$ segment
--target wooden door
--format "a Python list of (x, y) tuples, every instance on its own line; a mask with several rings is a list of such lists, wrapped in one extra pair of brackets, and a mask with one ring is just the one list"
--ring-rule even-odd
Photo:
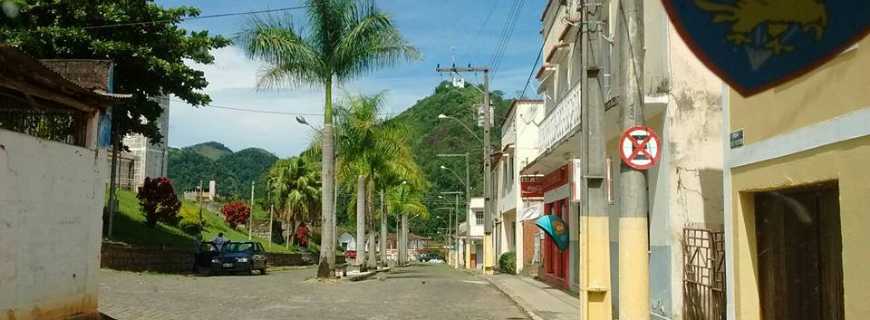
[(760, 299), (763, 319), (783, 319), (806, 320), (824, 319), (843, 320), (842, 250), (837, 186), (822, 187), (759, 193), (755, 198), (756, 233)]

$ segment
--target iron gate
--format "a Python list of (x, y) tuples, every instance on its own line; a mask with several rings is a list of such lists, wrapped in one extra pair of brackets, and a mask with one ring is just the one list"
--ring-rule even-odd
[(683, 308), (684, 319), (691, 320), (725, 320), (725, 265), (724, 236), (723, 232), (705, 229), (693, 228), (684, 228), (684, 234), (683, 251), (684, 255), (683, 282)]

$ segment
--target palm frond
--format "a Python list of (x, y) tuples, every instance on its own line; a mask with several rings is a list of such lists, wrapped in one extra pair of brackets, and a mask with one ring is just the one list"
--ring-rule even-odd
[(243, 50), (250, 58), (264, 62), (265, 66), (261, 68), (258, 80), (258, 87), (275, 87), (287, 84), (297, 85), (303, 83), (318, 85), (331, 77), (327, 63), (322, 59), (322, 55), (304, 38), (296, 30), (290, 21), (271, 18), (254, 18), (249, 21), (247, 27), (235, 37)]

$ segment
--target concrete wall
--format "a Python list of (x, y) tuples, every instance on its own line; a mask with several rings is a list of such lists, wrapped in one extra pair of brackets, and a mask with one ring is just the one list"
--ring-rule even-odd
[(870, 88), (866, 79), (870, 64), (870, 39), (865, 38), (856, 46), (840, 55), (820, 68), (785, 84), (746, 99), (735, 92), (728, 94), (729, 107), (726, 133), (738, 129), (744, 129), (744, 146), (730, 150), (727, 159), (730, 170), (730, 187), (726, 184), (730, 197), (726, 226), (727, 257), (730, 263), (728, 284), (729, 296), (734, 298), (731, 303), (729, 319), (761, 319), (759, 298), (754, 203), (754, 193), (825, 182), (836, 181), (839, 189), (840, 220), (842, 243), (843, 285), (845, 319), (864, 319), (870, 312), (870, 292), (866, 289), (870, 284), (870, 274), (867, 267), (870, 257), (867, 252), (870, 236), (866, 231), (870, 226), (867, 211), (870, 206), (870, 171), (866, 170), (870, 152)]
[(97, 316), (97, 276), (99, 261), (103, 204), (108, 170), (105, 153), (79, 147), (44, 140), (0, 129), (0, 319), (60, 319), (75, 315)]

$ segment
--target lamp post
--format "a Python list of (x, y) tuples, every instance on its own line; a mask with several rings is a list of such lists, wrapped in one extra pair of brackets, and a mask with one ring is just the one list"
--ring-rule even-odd
[[(465, 193), (466, 209), (468, 209), (470, 205), (466, 202), (469, 202), (471, 198), (470, 191), (470, 178), (469, 153), (465, 153), (461, 154), (436, 154), (437, 157), (465, 157)], [(445, 169), (448, 167), (441, 165), (440, 168)], [(454, 172), (455, 175), (455, 171)]]
[(439, 114), (437, 119), (450, 119), (458, 123), (473, 137), (481, 144), (484, 144), (483, 140), (478, 136), (474, 133), (474, 131), (463, 122), (457, 118), (443, 114)]
[[(459, 221), (458, 223), (459, 215), (459, 196), (463, 193), (459, 191), (452, 191), (450, 192), (441, 192), (441, 194), (446, 195), (453, 194), (455, 197), (455, 202), (453, 222), (453, 234), (452, 238), (453, 242), (451, 245), (453, 249), (455, 255), (453, 260), (454, 264), (454, 267), (458, 268), (459, 264), (458, 262), (459, 256), (458, 254), (459, 250), (458, 242), (459, 237), (458, 233)], [(441, 195), (439, 198), (443, 198)]]

